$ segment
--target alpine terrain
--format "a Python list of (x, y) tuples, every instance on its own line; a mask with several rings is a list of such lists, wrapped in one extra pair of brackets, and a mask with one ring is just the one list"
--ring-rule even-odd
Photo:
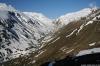
[(100, 13), (100, 9), (97, 7), (96, 6), (91, 8), (85, 8), (79, 11), (71, 13), (66, 14), (61, 16), (56, 19), (50, 19), (43, 15), (44, 14), (33, 12), (21, 12), (17, 10), (10, 5), (7, 5), (3, 3), (0, 3), (0, 65), (3, 66), (40, 66), (44, 63), (48, 62), (52, 62), (52, 64), (51, 65), (49, 64), (48, 66), (52, 66), (53, 62), (51, 61), (55, 61), (63, 59), (67, 57), (68, 56), (80, 56), (88, 54), (97, 53), (99, 53), (100, 51)]

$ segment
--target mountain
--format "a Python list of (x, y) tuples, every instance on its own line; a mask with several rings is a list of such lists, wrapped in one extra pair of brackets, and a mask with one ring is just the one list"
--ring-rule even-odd
[(98, 8), (96, 7), (92, 7), (94, 8), (85, 8), (79, 11), (66, 14), (61, 16), (55, 20), (56, 22), (55, 21), (56, 24), (61, 26), (61, 27), (65, 25), (66, 25), (71, 22), (80, 20), (81, 18), (88, 17), (88, 15), (89, 15)]
[(100, 9), (98, 9), (96, 10), (86, 17), (85, 18), (81, 18), (81, 19), (77, 21), (73, 21), (69, 23), (62, 28), (57, 31), (59, 32), (56, 32), (56, 36), (55, 39), (54, 39), (50, 42), (46, 44), (49, 44), (40, 50), (45, 50), (37, 59), (36, 57), (36, 62), (35, 61), (34, 65), (36, 64), (36, 66), (39, 66), (39, 64), (41, 65), (43, 63), (47, 62), (51, 62), (66, 58), (66, 56), (78, 56), (82, 55), (87, 54), (98, 52), (100, 52), (99, 50), (100, 48), (100, 35), (99, 37), (100, 33)]
[(50, 37), (53, 29), (53, 25), (52, 20), (49, 19), (43, 15), (39, 13), (36, 13), (32, 12), (34, 13), (26, 12), (21, 12), (13, 8), (12, 6), (0, 3), (0, 62), (6, 61), (12, 59), (12, 58), (16, 58), (20, 56), (20, 55), (23, 56), (35, 51), (42, 47), (42, 43), (41, 45), (42, 39), (43, 39), (45, 38), (45, 40), (48, 35), (50, 39)]
[[(84, 51), (81, 50), (84, 50), (96, 48), (99, 48), (100, 46), (100, 9), (95, 7), (96, 8), (87, 8), (80, 10), (80, 11), (67, 14), (64, 15), (54, 20), (51, 20), (46, 17), (42, 14), (41, 13), (29, 12), (21, 12), (17, 10), (10, 6), (10, 7), (4, 4), (1, 5), (2, 8), (0, 10), (0, 47), (0, 59), (1, 65), (6, 66), (39, 66), (44, 63), (62, 59), (67, 58), (65, 57), (69, 55), (74, 56), (84, 55)], [(91, 53), (90, 51), (85, 54)], [(5, 8), (9, 8), (10, 9), (5, 9)]]

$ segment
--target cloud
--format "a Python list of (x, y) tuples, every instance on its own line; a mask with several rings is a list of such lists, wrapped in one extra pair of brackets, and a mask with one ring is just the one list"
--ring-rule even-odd
[(88, 5), (91, 7), (96, 7), (96, 2), (92, 2)]

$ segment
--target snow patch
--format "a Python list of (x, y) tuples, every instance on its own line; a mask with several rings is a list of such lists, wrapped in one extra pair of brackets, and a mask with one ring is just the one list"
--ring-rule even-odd
[(97, 43), (95, 42), (90, 44), (89, 45), (89, 46), (93, 46)]
[(43, 50), (38, 52), (40, 53), (35, 56), (36, 57), (38, 57), (46, 51), (47, 50)]
[(96, 53), (100, 52), (100, 48), (92, 48), (94, 49), (89, 49), (80, 51), (76, 56), (80, 56), (88, 54)]
[(53, 38), (50, 36), (45, 37), (42, 41), (43, 43), (51, 41)]
[(83, 29), (84, 25), (85, 24), (81, 25), (77, 33), (77, 34)]
[(71, 37), (69, 36), (73, 35), (74, 32), (78, 30), (76, 29), (74, 30), (70, 33), (70, 34), (66, 36), (66, 38)]
[(70, 49), (72, 50), (67, 51), (66, 54), (71, 52), (75, 49)]
[(93, 22), (94, 21), (91, 21), (87, 22), (87, 24), (85, 26), (89, 24), (92, 24)]
[(60, 37), (58, 37), (58, 38), (51, 42), (52, 43), (53, 43), (60, 39)]

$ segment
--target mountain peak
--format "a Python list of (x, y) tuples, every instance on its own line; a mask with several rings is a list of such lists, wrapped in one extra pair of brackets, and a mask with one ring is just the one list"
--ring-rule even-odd
[(80, 18), (85, 17), (92, 13), (93, 11), (97, 10), (96, 6), (95, 8), (85, 8), (79, 11), (74, 12), (65, 14), (65, 15), (60, 16), (57, 20), (57, 21), (61, 22), (62, 25), (66, 25), (70, 22), (79, 20)]
[(46, 24), (49, 26), (49, 25), (52, 26), (52, 20), (47, 17), (41, 13), (31, 12), (22, 12), (25, 14), (29, 17), (33, 19), (37, 19)]

